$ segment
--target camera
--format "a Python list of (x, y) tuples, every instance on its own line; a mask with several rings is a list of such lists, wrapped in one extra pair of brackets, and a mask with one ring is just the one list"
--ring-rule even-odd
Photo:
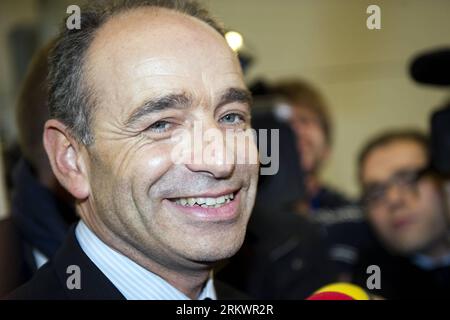
[[(413, 79), (417, 82), (423, 84), (443, 87), (448, 90), (450, 87), (450, 48), (444, 48), (423, 53), (414, 58), (410, 66), (410, 72)], [(430, 151), (431, 159), (431, 168), (435, 170), (439, 174), (446, 177), (450, 177), (450, 99), (446, 105), (435, 111), (431, 117)]]

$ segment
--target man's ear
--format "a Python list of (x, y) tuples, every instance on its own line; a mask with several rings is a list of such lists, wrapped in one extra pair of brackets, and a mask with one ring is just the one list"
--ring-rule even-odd
[(90, 190), (85, 161), (82, 156), (82, 146), (71, 136), (69, 131), (65, 125), (56, 119), (51, 119), (46, 122), (43, 137), (43, 143), (49, 159), (54, 174), (62, 186), (78, 200), (86, 199), (90, 195)]

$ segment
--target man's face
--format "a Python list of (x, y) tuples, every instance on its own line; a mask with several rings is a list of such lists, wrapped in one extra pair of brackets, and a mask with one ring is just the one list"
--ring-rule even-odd
[[(139, 9), (114, 17), (101, 28), (89, 50), (87, 62), (87, 80), (93, 87), (97, 104), (93, 122), (94, 145), (87, 150), (91, 191), (89, 203), (93, 213), (83, 217), (100, 235), (112, 235), (147, 257), (165, 266), (184, 265), (188, 262), (214, 262), (231, 256), (239, 249), (244, 238), (246, 226), (254, 203), (258, 174), (258, 164), (227, 164), (220, 158), (209, 164), (174, 164), (171, 158), (172, 150), (177, 143), (170, 138), (176, 129), (192, 130), (195, 121), (201, 123), (204, 130), (214, 128), (223, 132), (227, 129), (238, 130), (249, 128), (250, 110), (243, 93), (246, 89), (238, 61), (220, 34), (205, 24), (190, 17), (164, 10)], [(253, 142), (248, 148), (256, 148)]]
[(292, 109), (291, 125), (297, 137), (297, 148), (300, 152), (301, 156), (301, 164), (304, 171), (315, 173), (319, 169), (322, 163), (328, 155), (329, 149), (323, 129), (320, 124), (319, 118), (315, 112), (308, 108), (300, 105), (295, 105)]
[[(398, 253), (407, 255), (425, 251), (429, 249), (446, 234), (447, 226), (444, 211), (443, 199), (433, 178), (429, 176), (425, 176), (419, 179), (415, 178), (417, 172), (426, 167), (427, 159), (424, 150), (418, 143), (404, 139), (392, 142), (374, 149), (367, 157), (362, 167), (361, 178), (365, 190), (385, 190), (377, 193), (377, 198), (368, 199), (367, 207), (369, 220), (381, 241), (390, 249)], [(385, 183), (391, 181), (390, 185)]]

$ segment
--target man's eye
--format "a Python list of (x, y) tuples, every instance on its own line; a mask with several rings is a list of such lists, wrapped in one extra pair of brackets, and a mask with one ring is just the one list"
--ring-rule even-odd
[(168, 130), (172, 127), (172, 123), (165, 121), (158, 121), (156, 122), (147, 128), (147, 130), (157, 133), (162, 133)]
[(236, 113), (231, 113), (222, 117), (219, 121), (226, 124), (232, 124), (230, 125), (239, 124), (245, 122), (245, 120), (243, 116)]
[(414, 172), (402, 172), (396, 176), (397, 183), (400, 185), (411, 185), (415, 183), (418, 179), (417, 178), (418, 175)]
[(364, 199), (369, 202), (376, 202), (380, 200), (382, 198), (385, 191), (384, 188), (385, 190), (384, 186), (380, 185), (372, 185), (368, 187), (367, 187), (364, 193)]

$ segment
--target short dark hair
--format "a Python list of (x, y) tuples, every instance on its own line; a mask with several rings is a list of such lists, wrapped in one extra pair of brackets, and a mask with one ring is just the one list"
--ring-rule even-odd
[(275, 83), (272, 87), (273, 93), (286, 100), (286, 102), (302, 106), (310, 110), (318, 116), (320, 125), (324, 133), (327, 142), (330, 146), (332, 142), (332, 123), (328, 108), (320, 91), (311, 84), (301, 79), (284, 79)]
[(416, 143), (423, 148), (426, 158), (430, 160), (429, 140), (428, 136), (419, 130), (415, 129), (398, 129), (396, 130), (391, 130), (383, 133), (371, 139), (362, 149), (359, 155), (358, 160), (358, 176), (360, 183), (362, 176), (362, 168), (365, 161), (371, 152), (376, 149), (380, 147), (385, 146), (394, 142), (403, 141), (411, 141)]
[(115, 16), (126, 11), (144, 7), (162, 8), (171, 10), (194, 17), (206, 23), (223, 35), (223, 29), (206, 10), (195, 1), (171, 0), (104, 0), (100, 1), (91, 1), (81, 9), (81, 29), (67, 29), (64, 21), (60, 34), (52, 51), (49, 60), (49, 104), (50, 116), (59, 120), (65, 124), (74, 138), (86, 145), (93, 144), (94, 138), (90, 129), (95, 105), (95, 93), (83, 82), (86, 53), (94, 38), (96, 31), (110, 19)]

